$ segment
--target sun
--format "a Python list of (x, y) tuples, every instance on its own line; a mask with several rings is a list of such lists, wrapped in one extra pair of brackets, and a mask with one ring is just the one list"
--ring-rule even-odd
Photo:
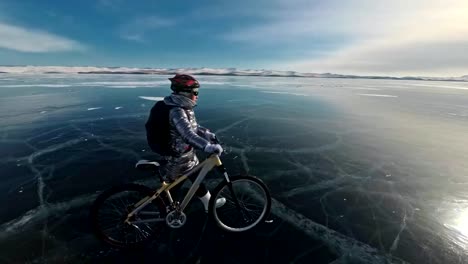
[(461, 243), (463, 247), (468, 248), (468, 208), (464, 208), (466, 209), (458, 210), (460, 213), (454, 217), (452, 222), (450, 223), (445, 226), (449, 227), (455, 231), (460, 235), (454, 238), (457, 242), (457, 243)]

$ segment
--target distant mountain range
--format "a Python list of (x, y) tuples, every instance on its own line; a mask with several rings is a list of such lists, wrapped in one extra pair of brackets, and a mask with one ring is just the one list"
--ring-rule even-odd
[(172, 75), (176, 73), (184, 73), (196, 75), (208, 75), (231, 76), (252, 76), (275, 77), (298, 77), (321, 78), (342, 78), (365, 79), (383, 79), (406, 80), (444, 81), (468, 81), (468, 75), (457, 77), (415, 77), (411, 76), (403, 77), (379, 76), (369, 76), (347, 75), (328, 73), (301, 73), (293, 71), (252, 70), (242, 70), (234, 68), (223, 68), (219, 69), (211, 68), (175, 68), (171, 69), (163, 68), (140, 68), (118, 67), (92, 67), (94, 66), (78, 67), (48, 66), (0, 66), (0, 73), (6, 74), (10, 73), (21, 74), (145, 74)]

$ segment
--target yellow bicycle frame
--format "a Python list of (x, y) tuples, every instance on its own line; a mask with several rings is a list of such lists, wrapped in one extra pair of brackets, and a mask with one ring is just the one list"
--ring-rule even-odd
[(144, 198), (134, 205), (134, 208), (127, 216), (125, 223), (130, 223), (130, 218), (136, 214), (155, 199), (162, 193), (165, 192), (171, 203), (173, 202), (172, 198), (170, 194), (169, 190), (176, 186), (185, 180), (191, 175), (198, 171), (200, 171), (196, 179), (193, 183), (183, 200), (180, 206), (180, 211), (183, 212), (183, 211), (193, 197), (196, 191), (206, 176), (208, 172), (212, 170), (214, 167), (223, 165), (217, 154), (213, 154), (188, 172), (179, 177), (175, 182), (169, 183), (163, 182), (161, 187), (152, 195)]

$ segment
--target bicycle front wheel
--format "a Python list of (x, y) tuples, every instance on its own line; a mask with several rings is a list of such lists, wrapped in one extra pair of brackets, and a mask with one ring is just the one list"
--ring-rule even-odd
[(165, 226), (166, 207), (159, 196), (131, 218), (129, 222), (125, 222), (129, 213), (133, 210), (135, 204), (152, 193), (151, 189), (142, 185), (132, 184), (126, 184), (109, 189), (104, 192), (96, 199), (91, 208), (91, 212), (90, 217), (93, 230), (96, 236), (103, 241), (112, 246), (120, 248), (130, 248), (140, 246), (149, 240), (160, 234)]
[[(270, 212), (271, 206), (271, 197), (268, 189), (264, 183), (257, 177), (246, 175), (248, 176), (237, 176), (231, 177), (229, 182), (225, 181), (219, 184), (213, 192), (213, 196), (210, 200), (210, 212), (212, 217), (219, 227), (227, 231), (234, 232), (243, 232), (251, 229), (267, 218)], [(226, 198), (226, 203), (216, 209), (216, 201), (220, 198)]]

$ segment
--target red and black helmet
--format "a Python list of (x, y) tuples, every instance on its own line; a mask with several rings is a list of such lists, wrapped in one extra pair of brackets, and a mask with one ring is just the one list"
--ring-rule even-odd
[(199, 82), (193, 77), (189, 75), (183, 74), (177, 74), (172, 78), (168, 78), (171, 82), (171, 89), (176, 92), (185, 91), (190, 91), (194, 89), (199, 88), (200, 86)]

